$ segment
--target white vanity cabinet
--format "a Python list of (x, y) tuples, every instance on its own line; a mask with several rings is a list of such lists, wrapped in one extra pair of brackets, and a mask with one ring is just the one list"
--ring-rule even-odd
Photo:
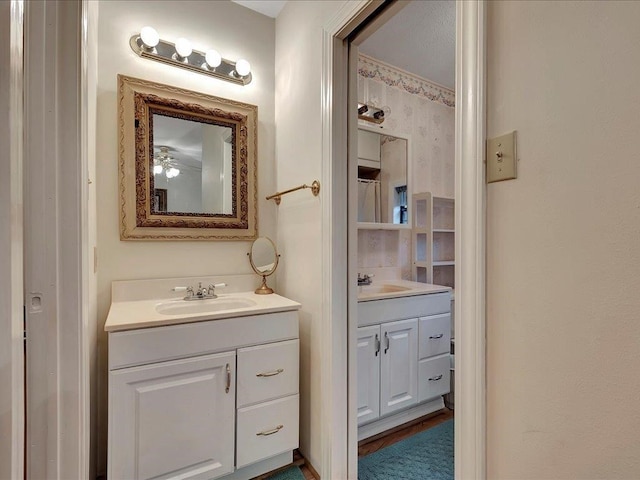
[(418, 319), (412, 319), (378, 325), (358, 328), (358, 423), (362, 424), (417, 403), (417, 365), (415, 360), (417, 355)]
[(220, 441), (220, 439), (233, 439), (235, 424), (235, 387), (232, 381), (235, 376), (235, 352), (220, 353), (117, 370), (110, 373), (110, 402), (111, 432), (110, 452), (111, 466), (109, 478), (122, 479), (148, 479), (162, 477), (168, 473), (181, 478), (216, 478), (234, 471), (234, 445), (232, 441)]
[(450, 292), (360, 302), (358, 307), (357, 352), (358, 410), (359, 440), (369, 437), (444, 407), (442, 396), (449, 392)]
[(413, 405), (417, 402), (417, 367), (416, 362), (418, 338), (418, 323), (417, 318), (383, 324), (381, 326), (381, 338), (382, 342), (380, 396), (381, 400), (380, 415), (386, 415)]
[(257, 315), (144, 328), (135, 328), (109, 332), (109, 422), (108, 479), (211, 479), (218, 478), (247, 480), (292, 462), (292, 451), (298, 447), (299, 425), (299, 348), (297, 311), (285, 311)]
[(380, 416), (380, 325), (373, 326), (363, 327), (357, 328), (357, 371), (358, 393), (358, 410), (357, 412), (358, 424), (364, 423), (374, 420)]

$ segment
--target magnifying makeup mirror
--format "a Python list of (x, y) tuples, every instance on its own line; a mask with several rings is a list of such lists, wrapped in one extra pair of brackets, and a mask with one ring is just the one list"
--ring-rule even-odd
[(266, 278), (274, 273), (278, 265), (280, 255), (277, 252), (274, 242), (269, 237), (258, 237), (252, 244), (250, 252), (248, 254), (251, 266), (255, 273), (263, 277), (262, 284), (259, 288), (255, 290), (255, 294), (270, 294), (275, 293), (273, 289), (267, 286)]

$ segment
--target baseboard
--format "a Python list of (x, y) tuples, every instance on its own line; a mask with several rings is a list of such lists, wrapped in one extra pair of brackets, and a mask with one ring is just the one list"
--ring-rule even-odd
[(408, 409), (392, 415), (379, 419), (375, 421), (358, 427), (358, 442), (391, 429), (398, 426), (412, 421), (416, 419), (444, 408), (444, 402), (441, 396), (431, 401)]
[(305, 458), (305, 466), (310, 472), (316, 480), (320, 480), (321, 478), (317, 471), (309, 461)]
[[(271, 476), (280, 472), (288, 469), (292, 466), (298, 466), (304, 473), (304, 469), (308, 470), (311, 475), (317, 480), (320, 480), (320, 476), (312, 465), (308, 460), (298, 449), (293, 452), (293, 458), (292, 463), (289, 463), (274, 470), (269, 471), (258, 476), (251, 480), (264, 480)], [(226, 479), (227, 477), (223, 477)]]
[(234, 472), (223, 477), (226, 480), (247, 480), (262, 476), (273, 471), (292, 464), (293, 458), (293, 453), (289, 451), (282, 454), (269, 458), (248, 466), (238, 469)]
[(452, 410), (446, 409), (441, 409), (422, 416), (408, 422), (402, 424), (380, 433), (366, 438), (358, 442), (358, 448), (365, 446), (382, 438), (386, 438), (393, 435), (397, 432), (401, 432), (416, 425), (425, 424), (423, 423), (429, 422), (433, 419), (442, 416), (451, 411)]

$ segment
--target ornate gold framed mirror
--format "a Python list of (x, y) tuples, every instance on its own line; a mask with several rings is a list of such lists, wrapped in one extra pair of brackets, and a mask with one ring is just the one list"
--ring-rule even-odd
[(257, 236), (257, 106), (195, 92), (135, 78), (118, 75), (120, 225), (121, 240), (254, 240)]

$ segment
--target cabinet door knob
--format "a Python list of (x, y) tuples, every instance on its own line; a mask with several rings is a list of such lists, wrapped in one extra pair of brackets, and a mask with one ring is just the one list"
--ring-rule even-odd
[(256, 377), (268, 377), (275, 376), (279, 374), (284, 372), (284, 369), (280, 368), (279, 369), (268, 372), (265, 372), (256, 374)]
[(432, 339), (439, 339), (443, 337), (443, 334), (435, 334), (437, 335), (433, 335), (428, 338)]
[(431, 381), (437, 381), (443, 378), (443, 375), (441, 374), (439, 375), (438, 375), (434, 377), (429, 378), (428, 380)]
[(384, 351), (385, 355), (389, 349), (390, 345), (390, 342), (387, 331), (385, 334), (386, 346)]
[(226, 365), (226, 376), (227, 374), (226, 381), (226, 385), (225, 392), (228, 393), (229, 393), (231, 384), (231, 374), (230, 365), (228, 362)]
[(376, 334), (375, 337), (375, 356), (379, 356), (378, 355), (380, 351), (380, 340), (378, 334)]
[(257, 436), (265, 436), (272, 435), (279, 432), (283, 427), (283, 425), (279, 425), (273, 429), (256, 433)]

